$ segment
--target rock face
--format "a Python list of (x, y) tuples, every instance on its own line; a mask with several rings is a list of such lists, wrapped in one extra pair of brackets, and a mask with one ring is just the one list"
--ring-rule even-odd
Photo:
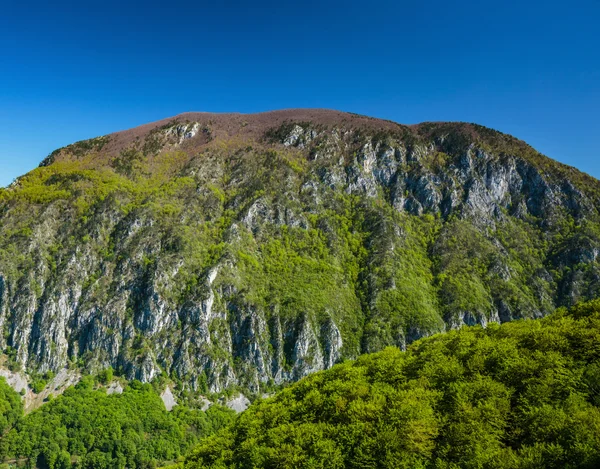
[(162, 392), (160, 396), (165, 406), (166, 410), (170, 412), (176, 405), (177, 407), (177, 402), (170, 388), (171, 387), (166, 387), (164, 391)]
[(242, 394), (240, 395), (226, 402), (226, 406), (238, 413), (240, 413), (247, 409), (251, 402)]
[(257, 393), (266, 384), (295, 380), (346, 359), (390, 345), (404, 347), (420, 337), (461, 326), (544, 316), (558, 306), (597, 296), (600, 285), (598, 258), (600, 251), (599, 183), (595, 179), (549, 159), (510, 136), (471, 124), (438, 123), (409, 126), (334, 111), (302, 110), (249, 115), (188, 114), (132, 130), (77, 143), (52, 153), (38, 168), (0, 192), (0, 346), (13, 366), (35, 373), (57, 372), (69, 364), (92, 372), (111, 366), (126, 378), (148, 382), (165, 373), (198, 391), (216, 392), (236, 384)]

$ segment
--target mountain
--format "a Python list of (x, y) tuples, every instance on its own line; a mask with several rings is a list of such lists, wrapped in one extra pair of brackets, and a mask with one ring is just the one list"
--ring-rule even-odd
[(329, 367), (337, 362), (393, 345), (401, 348), (422, 337), (468, 325), (542, 317), (561, 307), (599, 295), (600, 183), (592, 177), (543, 156), (521, 140), (478, 125), (462, 123), (427, 123), (409, 126), (353, 114), (324, 110), (290, 110), (248, 115), (188, 113), (137, 128), (76, 143), (52, 152), (41, 165), (0, 192), (0, 348), (5, 352), (0, 361), (14, 373), (25, 370), (40, 389), (54, 373), (97, 372), (110, 367), (127, 379), (148, 382), (162, 375), (186, 388), (205, 393), (238, 386), (255, 393)]

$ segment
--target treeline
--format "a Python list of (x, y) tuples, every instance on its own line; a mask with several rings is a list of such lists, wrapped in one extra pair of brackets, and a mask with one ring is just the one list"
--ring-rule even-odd
[(465, 328), (418, 341), (405, 354), (395, 347), (336, 366), (330, 370), (313, 375), (284, 390), (273, 398), (257, 403), (239, 417), (231, 427), (203, 440), (186, 461), (185, 469), (262, 468), (325, 468), (329, 469), (398, 468), (414, 469), (495, 468), (507, 469), (570, 468), (599, 468), (600, 462), (600, 299), (574, 307), (569, 311), (562, 309), (543, 319)]
[(133, 468), (152, 468), (164, 462), (177, 460), (196, 444), (202, 438), (231, 423), (235, 414), (229, 409), (217, 406), (211, 407), (207, 412), (176, 406), (172, 412), (167, 412), (161, 399), (151, 385), (132, 381), (122, 394), (107, 395), (105, 389), (93, 389), (93, 380), (84, 379), (77, 386), (67, 389), (64, 394), (52, 400), (25, 417), (19, 396), (0, 378), (0, 461), (8, 462), (43, 469), (65, 469), (73, 467), (94, 469)]

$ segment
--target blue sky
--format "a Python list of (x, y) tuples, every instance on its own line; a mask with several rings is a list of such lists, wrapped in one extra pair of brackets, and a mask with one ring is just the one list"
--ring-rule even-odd
[(60, 2), (3, 2), (0, 17), (0, 187), (36, 166), (53, 149), (80, 140), (131, 127), (187, 111), (251, 112), (300, 107), (332, 108), (390, 119), (403, 123), (446, 120), (476, 122), (515, 135), (549, 156), (600, 177), (600, 161), (597, 141), (600, 134), (600, 2), (596, 0), (569, 2), (430, 1), (426, 2), (369, 1), (275, 2), (260, 1), (184, 2), (175, 0), (167, 2)]

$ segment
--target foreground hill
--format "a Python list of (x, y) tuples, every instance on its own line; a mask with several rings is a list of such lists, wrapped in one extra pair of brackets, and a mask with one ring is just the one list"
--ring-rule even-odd
[(112, 366), (123, 377), (148, 382), (162, 375), (200, 392), (215, 392), (238, 385), (256, 393), (270, 385), (295, 380), (345, 359), (393, 345), (403, 347), (421, 337), (462, 326), (545, 316), (557, 307), (597, 296), (599, 288), (600, 182), (547, 158), (513, 137), (473, 124), (431, 123), (409, 126), (335, 111), (297, 110), (250, 115), (190, 113), (142, 127), (70, 145), (54, 152), (37, 168), (0, 193), (0, 347), (5, 353), (0, 362), (14, 370), (25, 369), (40, 388), (44, 375), (66, 368), (95, 372)]
[(363, 468), (507, 468), (600, 468), (600, 300), (573, 307), (568, 313), (564, 308), (545, 319), (462, 329), (419, 341), (404, 353), (395, 348), (362, 357), (308, 377), (284, 390), (271, 399), (256, 403), (243, 413), (229, 429), (204, 440), (185, 463), (185, 469), (266, 468), (325, 468), (332, 469)]

